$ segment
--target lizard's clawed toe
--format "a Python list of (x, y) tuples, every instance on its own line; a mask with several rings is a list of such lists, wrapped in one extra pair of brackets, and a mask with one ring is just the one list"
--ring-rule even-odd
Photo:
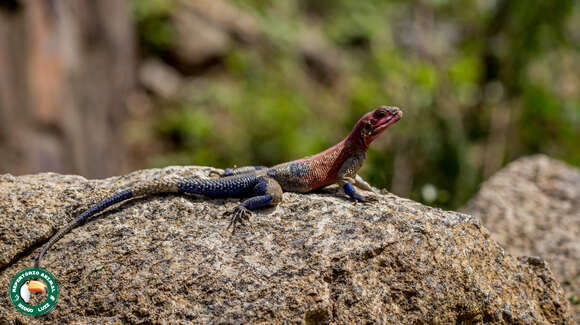
[(361, 196), (353, 199), (355, 204), (360, 203), (374, 203), (379, 201), (379, 199), (377, 197), (373, 196)]
[(239, 206), (235, 207), (233, 211), (228, 211), (224, 213), (224, 216), (228, 216), (231, 215), (232, 217), (227, 229), (232, 228), (232, 234), (234, 233), (238, 224), (242, 226), (244, 226), (246, 221), (249, 221), (249, 218), (252, 214), (252, 212), (243, 206)]
[(372, 203), (377, 202), (380, 200), (375, 196), (365, 196), (364, 198), (363, 196), (363, 201), (361, 202), (366, 203)]

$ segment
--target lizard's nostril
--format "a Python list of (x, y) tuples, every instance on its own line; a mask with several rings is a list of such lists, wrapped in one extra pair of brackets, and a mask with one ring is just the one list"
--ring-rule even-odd
[(402, 117), (402, 111), (397, 107), (390, 107), (392, 106), (388, 107), (388, 111), (389, 113), (394, 115), (396, 114)]

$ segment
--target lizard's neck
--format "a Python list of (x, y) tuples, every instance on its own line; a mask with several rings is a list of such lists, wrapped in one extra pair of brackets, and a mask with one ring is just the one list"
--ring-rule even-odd
[(311, 159), (324, 161), (327, 164), (335, 165), (335, 168), (340, 168), (345, 161), (354, 155), (362, 152), (366, 153), (369, 147), (365, 145), (360, 141), (360, 137), (353, 136), (353, 132), (341, 141), (335, 145), (322, 152), (309, 158)]
[[(366, 152), (365, 147), (359, 145), (350, 135), (335, 145), (317, 154), (294, 161), (278, 165), (272, 168), (276, 169), (277, 180), (283, 183), (284, 189), (288, 191), (305, 192), (328, 185), (335, 183), (337, 179), (339, 171), (347, 160), (352, 157), (358, 157), (358, 165), (362, 165)], [(287, 178), (293, 180), (301, 170), (306, 173), (298, 175), (299, 181), (294, 183), (290, 182), (286, 182)], [(300, 167), (302, 166), (306, 167), (303, 171)]]
[(344, 145), (344, 146), (352, 149), (352, 151), (362, 151), (367, 152), (369, 148), (369, 144), (365, 143), (361, 136), (360, 137), (360, 132), (358, 124), (356, 124), (351, 133), (343, 140), (340, 142), (345, 144)]

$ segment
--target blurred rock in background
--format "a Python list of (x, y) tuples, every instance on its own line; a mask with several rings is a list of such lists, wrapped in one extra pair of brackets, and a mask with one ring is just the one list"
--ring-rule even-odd
[(481, 189), (465, 208), (465, 212), (481, 218), (482, 222), (490, 231), (494, 239), (512, 255), (540, 256), (548, 261), (552, 270), (564, 289), (577, 320), (580, 320), (580, 170), (542, 155), (536, 155), (514, 161), (484, 183)]

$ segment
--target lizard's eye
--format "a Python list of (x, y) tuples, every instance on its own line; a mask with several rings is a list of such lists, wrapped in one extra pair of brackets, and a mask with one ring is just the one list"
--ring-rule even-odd
[(374, 115), (379, 118), (381, 118), (385, 116), (386, 116), (386, 112), (385, 111), (381, 109), (382, 110), (378, 110), (374, 112), (376, 113)]

